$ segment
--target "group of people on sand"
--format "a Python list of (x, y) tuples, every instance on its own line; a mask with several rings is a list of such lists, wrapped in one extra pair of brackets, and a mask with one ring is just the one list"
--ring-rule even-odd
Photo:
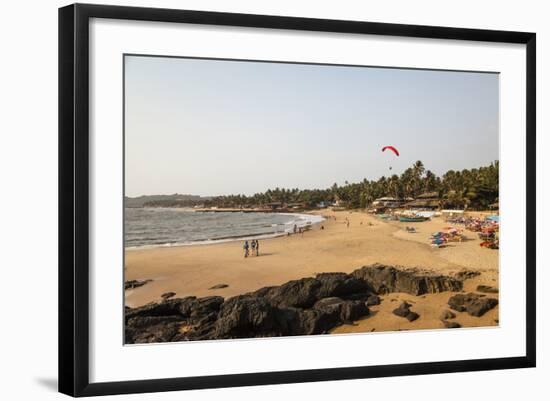
[(245, 240), (243, 247), (244, 253), (244, 257), (247, 258), (247, 257), (255, 254), (255, 256), (259, 256), (259, 241), (256, 239), (252, 239), (251, 241)]

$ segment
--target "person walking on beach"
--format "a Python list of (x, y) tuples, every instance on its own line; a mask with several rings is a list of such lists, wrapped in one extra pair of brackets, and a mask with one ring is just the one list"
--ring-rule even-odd
[(249, 255), (249, 244), (247, 240), (246, 240), (243, 246), (244, 252), (244, 256), (246, 259)]
[(253, 254), (255, 253), (256, 245), (256, 241), (254, 238), (251, 242), (251, 253)]
[(293, 229), (294, 234), (296, 234), (297, 230), (297, 226), (295, 223)]
[(257, 240), (255, 240), (255, 245), (256, 243), (255, 247), (256, 251), (256, 256), (259, 256), (259, 241)]

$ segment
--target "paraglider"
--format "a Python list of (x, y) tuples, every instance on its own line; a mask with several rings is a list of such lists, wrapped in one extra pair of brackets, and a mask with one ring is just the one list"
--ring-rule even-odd
[[(399, 151), (393, 146), (385, 146), (382, 148), (382, 152), (385, 152), (387, 150), (391, 150), (395, 155), (399, 157)], [(392, 170), (392, 168), (390, 165), (389, 169)]]
[(386, 150), (390, 150), (394, 152), (396, 156), (399, 156), (399, 151), (393, 146), (385, 146), (382, 148), (382, 152), (384, 152)]

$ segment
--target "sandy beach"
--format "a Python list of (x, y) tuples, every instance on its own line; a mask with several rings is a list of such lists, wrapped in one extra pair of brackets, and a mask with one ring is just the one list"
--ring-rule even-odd
[[(480, 275), (465, 281), (464, 292), (474, 291), (479, 284), (498, 287), (498, 251), (481, 248), (475, 233), (465, 231), (466, 240), (443, 248), (430, 248), (428, 238), (431, 233), (449, 226), (441, 217), (420, 223), (386, 222), (366, 213), (354, 211), (323, 211), (326, 221), (305, 233), (260, 241), (260, 257), (243, 258), (242, 242), (146, 249), (126, 250), (125, 280), (154, 280), (143, 286), (126, 291), (126, 305), (132, 307), (160, 301), (162, 293), (175, 292), (175, 297), (219, 295), (226, 298), (248, 292), (325, 272), (340, 272), (349, 273), (362, 266), (377, 263), (407, 267), (417, 267), (450, 276), (465, 269), (477, 271)], [(444, 327), (438, 318), (453, 292), (416, 296), (394, 293), (383, 296), (381, 305), (372, 307), (370, 316), (356, 322), (338, 327), (333, 332), (338, 333), (433, 328)], [(457, 313), (456, 321), (463, 327), (498, 325), (498, 306), (480, 317), (474, 317), (464, 313)], [(411, 323), (391, 313), (405, 299), (421, 317)], [(417, 228), (417, 233), (409, 233), (404, 230), (405, 225)], [(220, 284), (226, 284), (227, 288), (209, 289)]]

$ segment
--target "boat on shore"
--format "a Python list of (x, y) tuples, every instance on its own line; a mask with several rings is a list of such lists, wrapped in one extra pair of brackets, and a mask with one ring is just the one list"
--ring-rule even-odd
[(430, 217), (418, 216), (399, 216), (399, 221), (402, 222), (423, 222), (430, 219), (428, 218)]

